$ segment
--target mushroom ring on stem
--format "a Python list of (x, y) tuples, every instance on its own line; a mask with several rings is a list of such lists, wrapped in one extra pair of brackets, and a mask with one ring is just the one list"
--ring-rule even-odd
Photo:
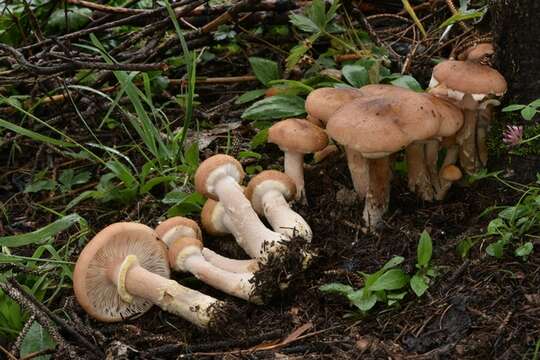
[(290, 238), (300, 237), (310, 242), (312, 238), (312, 230), (305, 220), (297, 213), (290, 208), (288, 201), (291, 201), (296, 193), (296, 186), (292, 179), (284, 173), (274, 170), (267, 170), (260, 173), (251, 180), (246, 189), (246, 196), (251, 202), (255, 211), (260, 215), (264, 215), (275, 231), (281, 233)]
[(244, 194), (243, 190), (239, 184), (245, 175), (240, 163), (231, 156), (219, 154), (209, 158), (200, 164), (195, 175), (195, 183), (197, 191), (209, 198), (220, 201), (230, 221), (231, 231), (237, 242), (246, 252), (250, 257), (255, 258), (264, 263), (268, 260), (268, 254), (282, 250), (290, 239), (267, 228), (261, 221)]
[[(167, 219), (154, 229), (157, 234), (168, 247), (176, 240), (180, 238), (193, 238), (202, 240), (201, 230), (196, 222), (184, 217), (178, 216)], [(202, 254), (207, 261), (221, 269), (231, 272), (239, 273), (250, 272), (254, 272), (258, 270), (258, 265), (257, 261), (253, 259), (245, 260), (240, 260), (232, 259), (222, 256), (207, 248), (202, 248)], [(207, 203), (212, 202), (220, 204), (208, 198)], [(201, 217), (205, 218), (204, 207)]]
[(226, 271), (215, 266), (206, 260), (202, 254), (203, 244), (199, 239), (184, 237), (175, 239), (169, 249), (169, 261), (173, 269), (179, 271), (189, 272), (202, 281), (209, 285), (230, 295), (249, 301), (256, 303), (261, 304), (261, 299), (254, 295), (255, 289), (253, 278), (254, 273), (238, 273)]
[(286, 174), (292, 178), (296, 185), (297, 191), (295, 199), (305, 201), (304, 176), (303, 159), (305, 154), (317, 152), (325, 148), (328, 144), (328, 137), (322, 129), (306, 120), (302, 119), (286, 119), (275, 124), (269, 129), (268, 136), (268, 142), (276, 144), (284, 153), (284, 169)]
[(136, 223), (115, 223), (100, 231), (83, 249), (77, 261), (73, 275), (73, 285), (76, 298), (85, 311), (98, 320), (108, 322), (121, 321), (148, 311), (154, 303), (164, 310), (179, 316), (200, 327), (208, 328), (225, 303), (214, 298), (183, 286), (169, 279), (169, 264), (157, 235), (150, 227)]

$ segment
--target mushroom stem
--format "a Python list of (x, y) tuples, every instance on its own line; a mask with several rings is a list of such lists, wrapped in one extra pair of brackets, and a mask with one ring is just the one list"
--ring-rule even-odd
[(487, 105), (484, 109), (480, 109), (478, 113), (477, 134), (477, 139), (478, 157), (482, 166), (485, 167), (487, 166), (488, 156), (487, 139), (487, 135), (489, 124), (491, 120), (492, 114), (493, 105)]
[(431, 201), (433, 198), (433, 188), (430, 181), (429, 172), (426, 163), (426, 156), (425, 147), (422, 142), (413, 142), (405, 148), (408, 171), (408, 186), (411, 191), (418, 194), (420, 198), (426, 201)]
[(374, 230), (380, 226), (382, 222), (382, 217), (388, 207), (390, 191), (391, 170), (389, 157), (385, 155), (385, 157), (373, 159), (368, 159), (369, 169), (369, 185), (363, 215), (364, 220), (370, 230)]
[(262, 200), (264, 214), (274, 230), (275, 231), (284, 235), (289, 238), (300, 237), (310, 242), (312, 238), (312, 230), (305, 220), (297, 213), (290, 208), (282, 193), (276, 190), (269, 190), (263, 195)]
[(202, 254), (207, 261), (216, 266), (226, 271), (237, 273), (242, 273), (255, 272), (259, 270), (259, 266), (257, 261), (253, 259), (247, 260), (238, 260), (229, 258), (222, 256), (208, 248), (202, 248)]
[[(441, 186), (439, 178), (438, 163), (438, 153), (440, 144), (438, 140), (434, 139), (425, 141), (426, 166), (428, 171), (431, 186), (434, 191), (433, 195), (435, 194), (440, 191)], [(433, 196), (432, 197), (429, 201), (433, 200)]]
[(346, 157), (354, 188), (357, 193), (360, 200), (364, 200), (368, 191), (369, 183), (369, 171), (368, 160), (363, 157), (361, 153), (354, 150), (347, 146), (345, 146)]
[(296, 197), (294, 198), (298, 201), (299, 199), (302, 203), (306, 203), (306, 197), (304, 185), (304, 175), (303, 162), (304, 154), (296, 152), (286, 151), (284, 157), (284, 172), (295, 182), (297, 189)]
[[(447, 166), (456, 164), (459, 154), (459, 146), (456, 144), (448, 146), (446, 154), (443, 163), (441, 167), (441, 170)], [(435, 196), (435, 200), (443, 200), (451, 187), (453, 182), (445, 179), (439, 174), (440, 187)]]
[(200, 327), (207, 328), (213, 317), (213, 310), (215, 306), (222, 303), (214, 298), (183, 286), (174, 281), (153, 273), (140, 266), (135, 255), (129, 255), (126, 259), (115, 268), (109, 275), (112, 282), (120, 289), (119, 293), (127, 292), (128, 296), (133, 295), (146, 299), (157, 305), (164, 310), (179, 316)]
[(281, 235), (265, 227), (253, 209), (250, 202), (245, 196), (241, 187), (231, 176), (225, 176), (215, 182), (215, 192), (223, 205), (231, 223), (231, 231), (237, 242), (246, 252), (250, 257), (259, 259), (265, 261), (269, 252), (277, 250), (276, 248), (282, 246), (279, 242), (289, 240)]
[(479, 163), (476, 148), (476, 135), (477, 113), (475, 110), (464, 109), (464, 124), (457, 136), (458, 142), (460, 143), (459, 158), (461, 166), (466, 173), (470, 175), (476, 172), (479, 168)]

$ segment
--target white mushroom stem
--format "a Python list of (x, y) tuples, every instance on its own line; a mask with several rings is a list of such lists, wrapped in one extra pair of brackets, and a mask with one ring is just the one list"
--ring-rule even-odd
[(276, 232), (280, 233), (290, 238), (297, 236), (309, 241), (312, 239), (312, 230), (305, 220), (297, 213), (290, 208), (286, 200), (280, 191), (276, 190), (267, 190), (262, 197), (262, 202), (264, 214), (266, 218)]
[(304, 154), (296, 152), (290, 151), (284, 151), (284, 172), (296, 183), (297, 193), (295, 199), (305, 202), (306, 197), (304, 185), (304, 167), (303, 169)]
[(411, 191), (419, 195), (420, 198), (426, 201), (432, 201), (434, 193), (430, 178), (430, 173), (427, 166), (426, 151), (424, 143), (418, 141), (412, 143), (406, 147), (406, 156), (408, 172), (408, 186)]
[(353, 186), (358, 195), (359, 199), (364, 200), (368, 191), (369, 183), (369, 177), (368, 160), (362, 156), (362, 154), (352, 149), (347, 146), (345, 146), (346, 155), (348, 166), (351, 176), (353, 182)]
[(366, 196), (366, 200), (363, 215), (364, 220), (370, 230), (374, 230), (382, 225), (382, 218), (388, 207), (390, 191), (391, 171), (390, 160), (388, 156), (374, 159), (368, 159), (369, 169), (369, 188)]
[(124, 301), (129, 301), (131, 296), (141, 297), (150, 301), (164, 310), (172, 313), (202, 328), (206, 328), (212, 319), (214, 309), (223, 303), (214, 298), (183, 286), (174, 281), (153, 273), (140, 266), (135, 255), (129, 255), (117, 266), (109, 272), (109, 278), (117, 287)]
[(237, 242), (246, 252), (250, 257), (259, 259), (260, 261), (265, 262), (269, 253), (277, 250), (282, 246), (279, 242), (290, 240), (283, 236), (265, 227), (253, 209), (250, 202), (245, 196), (241, 187), (232, 177), (224, 176), (216, 181), (215, 186), (215, 192), (223, 205), (226, 213), (230, 220), (231, 226), (231, 230)]
[(255, 272), (259, 270), (258, 262), (254, 259), (244, 260), (240, 260), (232, 259), (222, 256), (215, 252), (207, 248), (203, 248), (202, 254), (207, 261), (216, 266), (226, 271), (237, 273), (244, 273)]
[(253, 277), (253, 273), (239, 273), (229, 272), (219, 268), (210, 263), (203, 257), (199, 248), (195, 246), (190, 246), (183, 250), (177, 257), (174, 269), (187, 270), (200, 280), (209, 285), (230, 295), (249, 301), (260, 303), (260, 299), (252, 297), (254, 290), (254, 285), (251, 281)]

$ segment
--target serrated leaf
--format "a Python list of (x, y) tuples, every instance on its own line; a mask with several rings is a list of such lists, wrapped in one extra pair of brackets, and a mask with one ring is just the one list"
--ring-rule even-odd
[(266, 86), (267, 86), (270, 81), (279, 79), (280, 77), (278, 65), (276, 62), (267, 59), (256, 57), (251, 57), (247, 60), (249, 60), (250, 64), (255, 75), (260, 82)]
[(296, 27), (302, 31), (312, 33), (316, 33), (320, 31), (319, 27), (309, 18), (303, 15), (295, 14), (291, 14), (289, 17), (291, 23)]
[(346, 80), (352, 85), (359, 88), (369, 83), (369, 76), (368, 72), (364, 66), (358, 65), (345, 65), (342, 69), (342, 73)]
[(419, 266), (423, 267), (428, 265), (431, 259), (432, 255), (432, 242), (431, 238), (429, 234), (425, 229), (421, 234), (417, 249), (417, 262)]
[(419, 82), (413, 77), (409, 75), (404, 75), (390, 82), (392, 85), (399, 86), (405, 88), (407, 88), (417, 92), (422, 92), (423, 90)]
[(246, 109), (242, 116), (243, 119), (252, 120), (263, 120), (278, 119), (302, 115), (305, 113), (304, 100), (300, 97), (296, 96), (276, 95), (256, 102)]
[(323, 292), (330, 293), (337, 293), (346, 296), (354, 291), (354, 288), (348, 285), (347, 285), (340, 283), (329, 283), (331, 284), (326, 284), (319, 287), (319, 290)]
[(417, 274), (416, 274), (411, 278), (410, 283), (410, 285), (417, 297), (421, 297), (429, 287), (423, 277)]
[(246, 92), (239, 97), (235, 100), (235, 104), (243, 104), (257, 99), (265, 95), (266, 89), (255, 89), (257, 90), (253, 90)]
[(400, 269), (392, 269), (387, 271), (378, 278), (373, 284), (370, 288), (371, 291), (388, 290), (394, 290), (403, 288), (407, 284), (408, 280), (407, 275)]

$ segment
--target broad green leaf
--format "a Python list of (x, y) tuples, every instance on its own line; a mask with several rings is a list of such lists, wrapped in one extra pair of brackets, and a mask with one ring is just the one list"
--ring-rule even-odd
[(413, 77), (409, 75), (405, 75), (391, 81), (391, 84), (397, 86), (410, 89), (415, 91), (418, 92), (422, 92), (423, 90), (421, 86), (417, 80)]
[(387, 271), (378, 278), (373, 284), (370, 288), (371, 291), (388, 290), (394, 290), (403, 288), (408, 282), (408, 278), (406, 274), (400, 269), (392, 269)]
[(377, 295), (366, 292), (364, 288), (361, 289), (350, 293), (346, 296), (351, 302), (354, 305), (363, 311), (369, 311), (376, 304), (377, 300)]
[(506, 242), (504, 241), (499, 240), (491, 244), (486, 248), (486, 252), (491, 256), (498, 258), (501, 258), (503, 254)]
[(432, 241), (430, 236), (425, 229), (421, 234), (417, 249), (417, 262), (419, 266), (423, 267), (428, 265), (431, 259), (432, 255)]
[(417, 297), (421, 297), (429, 287), (423, 277), (417, 274), (416, 274), (411, 278), (410, 283), (410, 285)]
[(53, 180), (47, 179), (42, 179), (44, 180), (39, 180), (27, 185), (24, 190), (25, 193), (33, 193), (47, 190), (48, 191), (53, 190), (56, 188), (56, 184)]
[(527, 106), (521, 110), (521, 116), (526, 120), (530, 120), (535, 116), (537, 112), (536, 108), (534, 108), (530, 106)]
[(531, 254), (534, 248), (533, 244), (531, 242), (527, 242), (519, 247), (515, 250), (515, 255), (521, 257), (526, 257)]
[(63, 186), (65, 190), (71, 190), (73, 186), (83, 184), (89, 181), (91, 177), (91, 173), (88, 171), (84, 171), (80, 173), (76, 174), (73, 169), (67, 169), (60, 174), (58, 180)]
[(340, 283), (329, 283), (331, 284), (326, 284), (319, 287), (319, 290), (323, 292), (332, 293), (337, 293), (345, 296), (354, 291), (354, 288), (348, 285), (347, 285)]
[(305, 100), (297, 96), (276, 95), (259, 101), (253, 104), (243, 113), (242, 118), (249, 120), (261, 120), (278, 119), (302, 115), (306, 112), (304, 106)]
[(289, 17), (291, 23), (296, 27), (302, 31), (312, 33), (316, 33), (320, 31), (320, 30), (316, 23), (315, 23), (309, 18), (303, 15), (295, 14), (291, 14)]
[(198, 167), (199, 165), (199, 151), (198, 144), (199, 143), (195, 142), (185, 151), (184, 157), (184, 161), (189, 165), (194, 167)]
[[(31, 326), (28, 332), (22, 341), (20, 351), (20, 356), (23, 358), (30, 354), (48, 349), (54, 349), (56, 346), (56, 344), (47, 331), (36, 321), (34, 321)], [(46, 360), (51, 358), (51, 355), (44, 355), (40, 356), (31, 358), (37, 360)]]
[(508, 106), (507, 106), (502, 109), (501, 111), (504, 112), (511, 112), (521, 110), (525, 108), (526, 106), (527, 105), (513, 104)]
[(385, 271), (398, 265), (404, 262), (404, 258), (400, 256), (395, 256), (386, 263), (384, 265), (381, 269), (381, 271)]
[(540, 106), (540, 99), (537, 99), (535, 100), (529, 104), (529, 106), (535, 108), (539, 108)]
[(40, 242), (48, 239), (67, 229), (76, 223), (82, 224), (86, 224), (85, 220), (77, 214), (70, 214), (59, 219), (54, 222), (43, 227), (33, 232), (19, 235), (0, 237), (0, 246), (13, 247), (18, 247)]
[(270, 81), (279, 79), (280, 77), (278, 65), (276, 62), (267, 59), (256, 57), (251, 57), (247, 60), (249, 60), (253, 71), (258, 80), (264, 85), (267, 86)]
[(467, 257), (469, 253), (471, 248), (476, 244), (476, 242), (470, 238), (466, 238), (464, 239), (458, 243), (457, 248), (458, 253), (462, 258), (466, 258)]
[(194, 192), (184, 197), (173, 206), (166, 212), (169, 217), (178, 216), (183, 216), (195, 213), (199, 213), (204, 205), (205, 199), (200, 193)]
[(267, 142), (268, 134), (268, 128), (264, 129), (260, 131), (251, 139), (250, 144), (250, 149), (254, 149), (266, 143)]
[(407, 291), (403, 291), (405, 292), (388, 292), (386, 295), (388, 299), (401, 300), (407, 295)]
[(253, 90), (246, 92), (236, 99), (235, 104), (243, 104), (257, 99), (265, 95), (266, 89), (255, 89), (257, 90)]
[(489, 222), (487, 229), (487, 235), (497, 235), (501, 233), (506, 226), (503, 219), (499, 218), (497, 218)]
[(342, 73), (346, 80), (352, 85), (358, 88), (363, 86), (369, 83), (369, 76), (368, 72), (364, 66), (358, 65), (345, 65), (342, 69)]
[(238, 155), (238, 157), (239, 159), (254, 158), (258, 160), (262, 158), (262, 155), (259, 153), (252, 151), (240, 151)]

